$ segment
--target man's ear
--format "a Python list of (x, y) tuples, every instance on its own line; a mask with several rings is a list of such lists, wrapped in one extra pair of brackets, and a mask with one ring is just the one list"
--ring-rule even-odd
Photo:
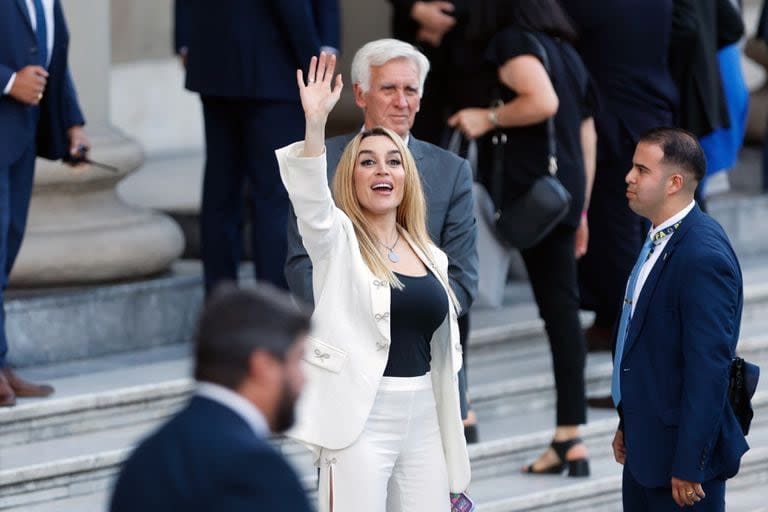
[(353, 91), (356, 105), (361, 109), (365, 109), (368, 103), (365, 101), (364, 94), (359, 82), (355, 82), (353, 85)]
[(270, 354), (263, 350), (257, 350), (252, 352), (249, 358), (249, 363), (248, 378), (257, 383), (262, 383), (271, 378), (271, 373), (275, 371), (275, 366), (276, 362)]
[(680, 173), (675, 173), (670, 176), (670, 180), (668, 190), (670, 195), (677, 194), (681, 190), (686, 187), (687, 184), (684, 175)]

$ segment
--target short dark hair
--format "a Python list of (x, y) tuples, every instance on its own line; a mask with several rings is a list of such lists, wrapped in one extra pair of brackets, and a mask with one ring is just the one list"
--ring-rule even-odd
[(674, 166), (693, 177), (696, 183), (700, 183), (706, 173), (706, 158), (696, 136), (690, 132), (677, 127), (658, 127), (649, 130), (642, 134), (639, 142), (654, 144), (660, 147), (664, 155), (662, 163)]
[(197, 380), (211, 382), (234, 390), (240, 386), (249, 371), (250, 357), (253, 352), (263, 350), (282, 360), (301, 334), (308, 331), (310, 326), (310, 315), (294, 303), (286, 293), (268, 284), (259, 284), (253, 287), (239, 288), (231, 283), (225, 283), (216, 288), (206, 303), (199, 318), (195, 340), (195, 366), (194, 375)]
[(470, 38), (474, 40), (489, 40), (500, 30), (510, 27), (514, 27), (523, 31), (544, 33), (573, 43), (577, 40), (578, 34), (577, 30), (558, 0), (472, 0), (472, 5), (468, 30)]

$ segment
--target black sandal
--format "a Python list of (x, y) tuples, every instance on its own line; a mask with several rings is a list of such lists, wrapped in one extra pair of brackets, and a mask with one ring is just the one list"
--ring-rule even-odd
[(534, 470), (532, 464), (525, 467), (523, 472), (530, 474), (561, 474), (568, 468), (568, 477), (586, 477), (590, 475), (589, 462), (586, 457), (573, 460), (566, 460), (566, 454), (571, 448), (583, 442), (581, 438), (577, 437), (572, 439), (560, 442), (552, 441), (550, 446), (555, 452), (560, 461), (559, 463), (540, 470)]

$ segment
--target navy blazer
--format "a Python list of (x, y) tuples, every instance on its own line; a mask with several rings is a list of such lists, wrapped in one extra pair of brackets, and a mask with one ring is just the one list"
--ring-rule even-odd
[[(464, 312), (468, 311), (477, 293), (478, 279), (478, 258), (476, 246), (477, 230), (473, 212), (472, 173), (468, 162), (452, 153), (429, 143), (421, 141), (410, 135), (408, 145), (420, 174), (427, 205), (427, 228), (432, 241), (445, 252), (449, 259), (448, 273), (452, 288)], [(312, 284), (312, 265), (304, 247), (298, 229), (295, 215), (291, 209), (287, 231), (288, 247), (285, 274), (291, 292), (309, 304), (314, 304)], [(357, 133), (352, 133), (328, 139), (326, 145), (328, 181), (330, 187), (343, 151)]]
[(683, 220), (681, 226), (668, 242), (644, 284), (630, 324), (620, 365), (622, 398), (620, 406), (626, 451), (626, 466), (638, 482), (647, 487), (669, 486), (672, 476), (693, 482), (703, 482), (716, 478), (729, 478), (738, 472), (741, 456), (749, 449), (727, 397), (729, 370), (738, 340), (743, 301), (742, 274), (735, 254), (721, 226), (696, 206)]
[[(66, 131), (73, 126), (85, 124), (68, 68), (68, 50), (69, 36), (60, 1), (54, 0), (54, 40), (48, 68), (49, 76), (44, 96), (39, 108), (25, 105), (17, 101), (9, 95), (0, 95), (0, 166), (12, 163), (36, 140), (38, 156), (55, 160), (59, 159), (69, 152), (69, 144)], [(4, 89), (13, 74), (28, 65), (39, 65), (39, 60), (36, 35), (31, 23), (25, 0), (7, 0), (0, 3), (0, 92)]]
[(252, 512), (256, 510), (278, 510), (284, 512), (311, 512), (306, 495), (294, 471), (266, 439), (257, 436), (245, 420), (229, 408), (210, 399), (198, 396), (193, 398), (185, 408), (156, 432), (142, 442), (125, 463), (116, 483), (110, 506), (110, 512), (166, 512), (170, 511), (207, 512), (218, 510), (230, 512)]
[(672, 0), (561, 0), (562, 5), (574, 21), (579, 31), (579, 38), (575, 45), (592, 77), (598, 93), (600, 107), (595, 116), (598, 137), (598, 160), (615, 160), (631, 153), (641, 134), (650, 128), (671, 125), (677, 102), (677, 90), (669, 72), (667, 63), (672, 23)]
[(177, 52), (184, 47), (188, 49), (187, 63), (186, 88), (204, 95), (223, 97), (299, 101), (296, 84), (296, 69), (306, 69), (312, 56), (317, 55), (322, 45), (339, 47), (338, 0), (222, 0), (216, 3), (205, 0), (175, 0), (175, 48)]

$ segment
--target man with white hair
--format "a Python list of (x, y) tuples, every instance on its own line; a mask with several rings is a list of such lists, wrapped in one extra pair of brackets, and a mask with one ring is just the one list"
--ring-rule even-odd
[[(427, 201), (428, 228), (431, 238), (449, 257), (449, 279), (464, 313), (459, 320), (462, 342), (464, 346), (469, 328), (467, 313), (476, 295), (478, 279), (478, 259), (476, 249), (476, 226), (473, 213), (472, 174), (467, 161), (435, 145), (418, 140), (410, 134), (420, 103), (425, 80), (430, 66), (428, 59), (412, 45), (395, 39), (380, 39), (366, 44), (355, 54), (351, 69), (355, 102), (364, 113), (364, 129), (382, 126), (391, 129), (404, 139), (414, 158), (422, 180)], [(298, 232), (295, 215), (291, 215), (288, 225), (288, 249), (285, 274), (291, 293), (313, 305), (312, 266)], [(356, 134), (351, 133), (326, 140), (328, 178), (331, 183), (344, 148)]]

